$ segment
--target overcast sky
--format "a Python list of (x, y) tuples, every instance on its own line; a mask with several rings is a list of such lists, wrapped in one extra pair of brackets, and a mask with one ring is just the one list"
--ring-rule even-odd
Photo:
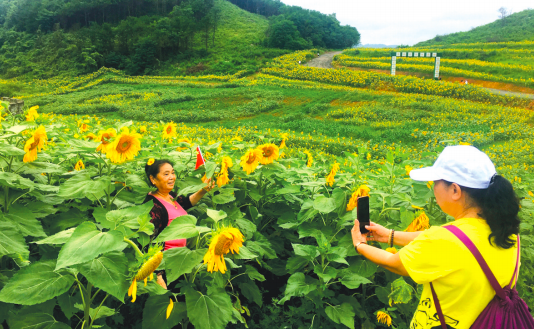
[(364, 1), (344, 0), (280, 0), (285, 4), (294, 5), (328, 14), (335, 13), (341, 24), (356, 27), (361, 35), (361, 44), (382, 44), (393, 45), (406, 44), (410, 45), (433, 38), (438, 34), (445, 34), (462, 31), (467, 31), (472, 28), (492, 22), (499, 18), (498, 8), (504, 7), (513, 12), (518, 12), (530, 8), (534, 8), (534, 0), (443, 0), (439, 1), (425, 0), (368, 0)]

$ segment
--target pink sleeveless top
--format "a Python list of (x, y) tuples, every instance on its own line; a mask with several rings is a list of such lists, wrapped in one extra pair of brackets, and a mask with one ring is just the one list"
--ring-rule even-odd
[[(176, 218), (188, 214), (175, 200), (174, 205), (178, 208), (176, 208), (162, 198), (152, 195), (155, 197), (164, 205), (168, 213), (169, 220), (168, 225), (170, 225), (172, 221)], [(186, 247), (186, 239), (176, 239), (174, 240), (166, 241), (164, 251), (172, 248), (181, 247)]]

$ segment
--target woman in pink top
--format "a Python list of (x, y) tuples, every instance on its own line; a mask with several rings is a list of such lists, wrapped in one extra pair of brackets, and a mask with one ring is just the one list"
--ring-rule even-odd
[[(186, 197), (178, 196), (172, 191), (175, 184), (176, 177), (172, 163), (168, 160), (163, 159), (154, 161), (151, 165), (145, 165), (145, 172), (152, 186), (158, 189), (147, 194), (144, 202), (153, 201), (154, 205), (150, 213), (152, 219), (151, 221), (155, 227), (152, 238), (156, 238), (163, 229), (165, 228), (176, 218), (187, 214), (186, 210), (196, 205), (201, 198), (206, 194), (210, 187), (204, 188)], [(186, 239), (167, 240), (164, 244), (164, 250), (179, 247), (185, 247), (186, 243)], [(162, 272), (158, 272), (157, 282), (166, 289), (166, 284)]]

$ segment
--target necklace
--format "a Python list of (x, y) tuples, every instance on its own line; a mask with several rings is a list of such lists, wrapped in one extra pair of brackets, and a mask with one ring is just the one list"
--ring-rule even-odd
[(175, 203), (173, 198), (168, 194), (166, 195), (168, 196), (166, 196), (159, 192), (159, 189), (156, 193), (156, 195), (160, 195), (164, 200), (168, 201), (167, 198), (168, 197), (170, 197), (170, 203), (176, 208), (174, 209), (178, 209), (177, 205)]

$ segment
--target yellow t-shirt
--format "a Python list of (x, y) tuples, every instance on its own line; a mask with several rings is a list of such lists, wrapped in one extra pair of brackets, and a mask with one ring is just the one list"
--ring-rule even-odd
[[(433, 300), (429, 283), (432, 282), (440, 303), (448, 328), (461, 329), (468, 329), (487, 305), (494, 298), (495, 292), (475, 258), (466, 246), (451, 232), (441, 227), (435, 226), (423, 232), (415, 239), (399, 251), (400, 259), (410, 276), (416, 283), (424, 285), (420, 302), (411, 323), (410, 329), (420, 329), (441, 328), (440, 323)], [(502, 287), (508, 285), (511, 280), (516, 263), (517, 253), (517, 244), (509, 250), (490, 245), (488, 238), (491, 231), (485, 220), (472, 218), (464, 218), (445, 225), (454, 225), (459, 228), (473, 241)]]

